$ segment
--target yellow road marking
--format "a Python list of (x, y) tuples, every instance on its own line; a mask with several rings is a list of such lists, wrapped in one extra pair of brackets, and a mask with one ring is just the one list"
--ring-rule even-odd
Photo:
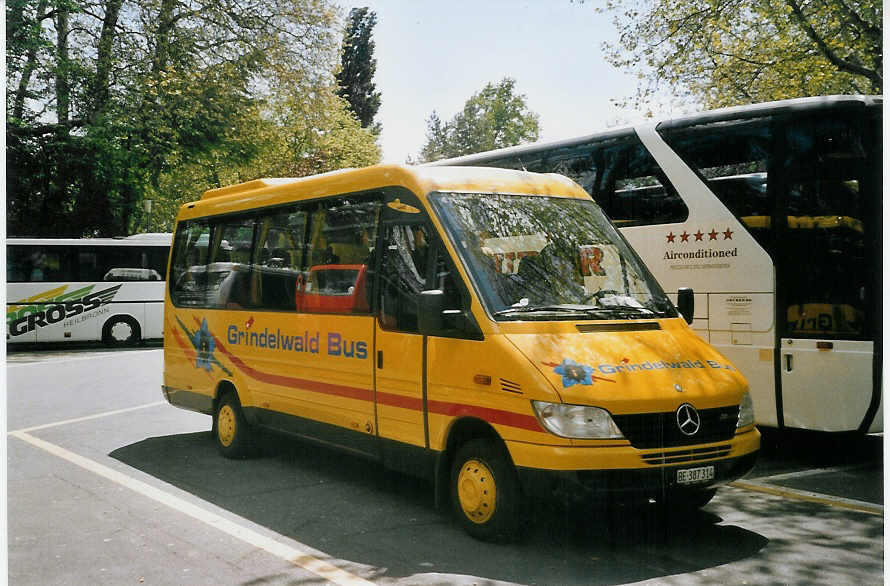
[(815, 493), (742, 481), (733, 481), (729, 486), (772, 495), (784, 498), (809, 502), (866, 513), (872, 515), (883, 516), (883, 506), (853, 500), (827, 496)]

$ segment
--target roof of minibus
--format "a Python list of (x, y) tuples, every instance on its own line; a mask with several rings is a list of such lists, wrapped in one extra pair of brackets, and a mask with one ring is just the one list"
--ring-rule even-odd
[(266, 178), (206, 191), (200, 201), (184, 204), (179, 214), (190, 217), (215, 214), (240, 209), (279, 204), (288, 202), (397, 186), (401, 186), (421, 195), (436, 191), (459, 191), (493, 193), (507, 193), (580, 198), (590, 198), (582, 188), (566, 177), (556, 174), (542, 174), (484, 167), (423, 167), (396, 165), (378, 165), (359, 169), (347, 169), (301, 178)]

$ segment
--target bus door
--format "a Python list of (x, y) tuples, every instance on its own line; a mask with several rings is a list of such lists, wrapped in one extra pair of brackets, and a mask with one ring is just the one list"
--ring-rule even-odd
[(838, 114), (834, 119), (808, 118), (777, 122), (777, 147), (785, 154), (775, 175), (783, 212), (778, 226), (781, 245), (778, 264), (780, 301), (778, 309), (781, 395), (785, 427), (829, 431), (868, 431), (878, 405), (879, 384), (875, 384), (875, 342), (880, 310), (880, 218), (880, 143), (875, 140), (879, 123), (870, 128), (866, 121)]
[(382, 212), (380, 265), (378, 273), (374, 358), (375, 362), (375, 391), (378, 434), (382, 441), (384, 458), (398, 469), (402, 455), (387, 448), (397, 445), (385, 440), (393, 440), (403, 445), (426, 447), (428, 443), (426, 428), (424, 382), (426, 340), (418, 331), (418, 310), (417, 295), (427, 287), (432, 228), (418, 208), (399, 203), (397, 199), (386, 206)]

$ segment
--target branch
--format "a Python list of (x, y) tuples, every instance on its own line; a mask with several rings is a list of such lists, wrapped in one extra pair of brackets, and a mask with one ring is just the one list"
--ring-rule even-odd
[(800, 5), (794, 0), (785, 0), (786, 4), (790, 7), (800, 25), (813, 42), (816, 44), (823, 56), (839, 70), (863, 76), (871, 80), (875, 87), (882, 87), (882, 77), (877, 71), (869, 69), (863, 66), (840, 57), (832, 50), (818, 34), (814, 28), (807, 20), (801, 9)]

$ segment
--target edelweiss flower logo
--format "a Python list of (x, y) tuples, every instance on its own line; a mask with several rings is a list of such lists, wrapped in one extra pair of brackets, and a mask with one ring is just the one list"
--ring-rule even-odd
[(568, 358), (564, 358), (561, 364), (554, 368), (554, 372), (562, 376), (562, 381), (563, 387), (569, 387), (578, 384), (589, 385), (593, 384), (592, 375), (594, 369), (589, 366), (580, 364)]
[[(203, 318), (198, 329), (194, 331), (190, 331), (177, 315), (176, 320), (188, 339), (195, 351), (195, 368), (202, 369), (210, 373), (215, 365), (231, 377), (231, 372), (217, 359), (214, 353), (217, 346), (216, 339), (210, 331), (206, 318)], [(197, 317), (195, 321), (197, 324)]]
[(213, 354), (215, 347), (214, 339), (209, 330), (206, 318), (202, 322), (200, 329), (196, 330), (192, 336), (192, 343), (197, 352), (196, 367), (203, 368), (210, 373), (212, 368)]
[(608, 382), (615, 382), (614, 380), (593, 375), (595, 368), (591, 366), (581, 364), (564, 357), (562, 363), (546, 362), (542, 364), (553, 368), (554, 372), (562, 377), (562, 385), (565, 388), (578, 384), (585, 385), (593, 385), (596, 380)]

